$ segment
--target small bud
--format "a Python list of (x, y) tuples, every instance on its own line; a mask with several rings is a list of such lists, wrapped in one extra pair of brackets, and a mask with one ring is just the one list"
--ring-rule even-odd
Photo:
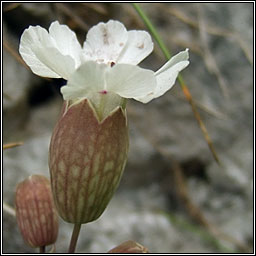
[(18, 224), (24, 240), (32, 247), (40, 247), (49, 245), (55, 243), (57, 238), (58, 232), (58, 218), (56, 210), (54, 204), (49, 180), (45, 177), (40, 175), (32, 175), (17, 185), (16, 192), (15, 204), (16, 208), (16, 216)]
[(117, 108), (103, 120), (99, 121), (96, 113), (93, 107), (89, 101), (85, 99), (70, 106), (64, 105), (61, 116), (54, 130), (51, 140), (49, 156), (49, 165), (53, 195), (57, 209), (61, 217), (66, 221), (72, 223), (87, 223), (95, 220), (102, 214), (113, 195), (120, 181), (127, 158), (128, 150), (128, 131), (125, 111), (120, 107)]
[(130, 240), (125, 242), (124, 242), (116, 247), (107, 252), (109, 253), (149, 253), (148, 249), (143, 246), (140, 244), (136, 242)]

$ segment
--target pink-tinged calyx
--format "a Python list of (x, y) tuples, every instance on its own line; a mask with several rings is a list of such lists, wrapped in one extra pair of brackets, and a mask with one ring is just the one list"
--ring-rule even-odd
[(17, 185), (15, 197), (16, 216), (18, 225), (24, 239), (30, 246), (35, 247), (39, 247), (54, 244), (56, 241), (58, 233), (58, 217), (56, 209), (54, 203), (51, 190), (50, 181), (45, 177), (41, 175), (32, 175), (26, 179), (22, 182)]
[(61, 116), (54, 130), (51, 140), (49, 158), (49, 163), (52, 187), (54, 198), (59, 214), (65, 221), (73, 223), (85, 223), (90, 222), (98, 218), (103, 212), (114, 193), (119, 183), (127, 159), (128, 149), (128, 131), (125, 111), (119, 106), (109, 115), (100, 121), (94, 108), (88, 100), (84, 99), (68, 107), (65, 101)]

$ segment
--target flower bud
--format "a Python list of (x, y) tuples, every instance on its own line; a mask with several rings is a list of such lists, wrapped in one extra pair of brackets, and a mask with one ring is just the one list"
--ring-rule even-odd
[(58, 232), (58, 218), (53, 199), (49, 180), (45, 177), (40, 175), (32, 175), (17, 185), (16, 192), (15, 204), (16, 208), (16, 216), (19, 228), (25, 241), (32, 247), (40, 247), (48, 245), (55, 243), (57, 238)]
[(61, 116), (54, 130), (51, 140), (49, 156), (49, 165), (51, 177), (52, 190), (56, 206), (60, 215), (65, 221), (73, 223), (86, 223), (96, 220), (103, 212), (113, 195), (119, 183), (127, 159), (128, 147), (128, 134), (126, 114), (122, 108), (118, 107), (107, 116), (103, 120), (99, 121), (97, 114), (89, 101), (85, 99), (68, 106), (67, 102), (64, 104)]
[(149, 253), (148, 249), (143, 246), (140, 244), (131, 240), (124, 242), (116, 247), (107, 252), (109, 253)]

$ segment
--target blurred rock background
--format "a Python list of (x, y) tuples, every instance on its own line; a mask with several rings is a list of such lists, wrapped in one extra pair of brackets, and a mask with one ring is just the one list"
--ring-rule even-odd
[[(134, 240), (142, 244), (153, 253), (196, 253), (253, 252), (253, 50), (253, 3), (148, 3), (140, 5), (148, 15), (159, 32), (169, 49), (174, 54), (186, 48), (190, 48), (190, 64), (182, 74), (209, 134), (221, 163), (217, 164), (210, 151), (190, 106), (177, 82), (173, 89), (161, 97), (145, 105), (130, 100), (128, 106), (130, 133), (130, 150), (128, 163), (118, 190), (105, 212), (97, 221), (83, 226), (77, 248), (77, 252), (95, 253), (104, 253), (126, 240)], [(36, 76), (19, 61), (18, 52), (19, 39), (24, 29), (31, 25), (40, 25), (48, 29), (51, 22), (56, 20), (67, 25), (76, 32), (81, 43), (85, 40), (87, 30), (98, 22), (113, 19), (121, 21), (129, 29), (147, 29), (131, 4), (125, 3), (3, 3), (3, 143), (23, 141), (23, 146), (3, 150), (3, 201), (10, 205), (14, 206), (14, 193), (16, 184), (31, 174), (41, 173), (49, 177), (48, 166), (48, 149), (51, 133), (57, 119), (62, 102), (59, 90), (65, 81), (46, 79)], [(3, 253), (32, 253), (36, 251), (24, 244), (13, 216), (4, 211), (3, 220)], [(60, 232), (56, 247), (56, 252), (66, 252), (71, 234), (72, 226), (60, 220)], [(156, 70), (167, 61), (156, 44), (153, 52), (140, 66)]]

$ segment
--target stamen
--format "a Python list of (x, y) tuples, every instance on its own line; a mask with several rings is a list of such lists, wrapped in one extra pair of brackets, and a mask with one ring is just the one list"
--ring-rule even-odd
[(112, 68), (115, 64), (115, 62), (111, 62), (110, 65)]

